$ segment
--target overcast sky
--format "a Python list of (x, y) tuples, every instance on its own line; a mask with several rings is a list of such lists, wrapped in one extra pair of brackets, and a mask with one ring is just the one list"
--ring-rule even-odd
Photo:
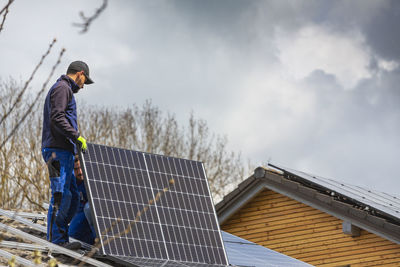
[[(166, 112), (175, 113), (184, 124), (192, 110), (198, 118), (205, 119), (213, 132), (227, 135), (231, 149), (237, 151), (257, 165), (269, 162), (349, 183), (399, 195), (400, 183), (399, 163), (400, 155), (400, 66), (400, 1), (361, 0), (357, 1), (266, 1), (203, 0), (157, 1), (110, 0), (108, 7), (93, 24), (84, 36), (71, 23), (80, 22), (79, 13), (82, 9), (89, 16), (103, 2), (99, 0), (42, 1), (16, 0), (11, 7), (4, 29), (0, 34), (0, 78), (10, 77), (26, 80), (54, 37), (58, 39), (55, 49), (35, 78), (32, 90), (39, 90), (62, 47), (67, 49), (63, 62), (52, 80), (65, 71), (71, 60), (81, 59), (89, 64), (92, 78), (96, 82), (77, 95), (77, 101), (108, 106), (128, 106), (133, 103), (142, 105), (147, 98)], [(0, 8), (8, 1), (0, 0)]]

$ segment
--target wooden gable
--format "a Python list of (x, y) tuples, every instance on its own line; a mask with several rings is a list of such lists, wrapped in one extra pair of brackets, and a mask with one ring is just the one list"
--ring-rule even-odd
[(359, 237), (353, 237), (342, 232), (343, 221), (326, 213), (283, 195), (268, 189), (264, 189), (223, 223), (221, 229), (228, 232), (276, 251), (316, 266), (400, 266), (400, 245), (385, 239), (362, 229)]

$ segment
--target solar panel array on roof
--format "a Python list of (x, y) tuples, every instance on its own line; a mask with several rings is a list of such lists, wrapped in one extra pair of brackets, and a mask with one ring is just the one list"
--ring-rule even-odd
[(250, 267), (285, 267), (289, 266), (294, 267), (311, 267), (311, 265), (277, 252), (244, 239), (223, 231), (221, 231), (229, 261), (230, 264), (235, 266)]
[(371, 207), (372, 207), (389, 215), (400, 219), (400, 198), (389, 194), (369, 189), (364, 188), (333, 180), (291, 169), (270, 164), (273, 167), (292, 174), (323, 187), (340, 194)]
[(87, 189), (93, 213), (97, 234), (101, 241), (101, 249), (104, 254), (121, 259), (133, 266), (159, 266), (161, 261), (167, 267), (169, 262), (174, 262), (188, 266), (201, 266), (205, 264), (219, 266), (227, 265), (227, 260), (203, 164), (199, 162), (92, 144), (88, 144), (88, 149), (86, 154), (81, 155)]

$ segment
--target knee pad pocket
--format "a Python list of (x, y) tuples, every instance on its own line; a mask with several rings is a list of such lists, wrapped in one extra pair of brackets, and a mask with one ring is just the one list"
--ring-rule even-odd
[(60, 162), (57, 160), (52, 160), (50, 164), (46, 165), (48, 166), (49, 173), (49, 177), (51, 178), (60, 177), (60, 171), (61, 167), (60, 166)]

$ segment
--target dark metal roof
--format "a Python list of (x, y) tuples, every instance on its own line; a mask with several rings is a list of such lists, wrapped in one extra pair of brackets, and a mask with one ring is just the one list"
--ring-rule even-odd
[(285, 267), (289, 266), (298, 267), (308, 267), (313, 266), (283, 254), (277, 252), (236, 236), (223, 231), (221, 231), (224, 243), (228, 258), (229, 263), (234, 266), (253, 267)]

